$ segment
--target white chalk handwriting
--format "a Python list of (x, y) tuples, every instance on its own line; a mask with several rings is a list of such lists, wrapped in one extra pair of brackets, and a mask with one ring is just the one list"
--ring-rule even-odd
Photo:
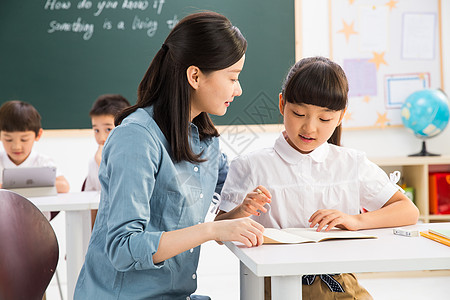
[[(49, 18), (47, 30), (47, 34), (79, 34), (83, 41), (87, 41), (94, 38), (94, 33), (104, 30), (114, 30), (123, 31), (128, 30), (144, 32), (147, 37), (153, 37), (156, 33), (158, 29), (158, 24), (165, 24), (168, 29), (172, 29), (178, 22), (177, 14), (164, 21), (160, 16), (163, 10), (166, 0), (44, 0), (43, 9), (48, 12)], [(121, 10), (124, 12), (118, 14), (112, 12)], [(75, 14), (67, 14), (66, 11), (71, 11)], [(134, 12), (131, 17), (128, 12)], [(117, 19), (119, 15), (121, 19)]]

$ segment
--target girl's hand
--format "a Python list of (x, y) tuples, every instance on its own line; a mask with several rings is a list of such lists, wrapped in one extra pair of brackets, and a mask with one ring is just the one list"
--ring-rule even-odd
[(247, 217), (251, 215), (260, 216), (261, 212), (266, 213), (267, 209), (263, 206), (267, 203), (271, 203), (271, 195), (269, 191), (264, 187), (260, 185), (253, 191), (247, 194), (245, 198), (241, 204), (237, 208), (241, 217)]
[(318, 225), (317, 231), (321, 231), (326, 225), (327, 227), (324, 231), (328, 231), (335, 227), (342, 229), (353, 230), (357, 230), (359, 229), (357, 216), (349, 215), (337, 210), (326, 209), (322, 209), (317, 211), (312, 215), (308, 221), (310, 222), (310, 228), (314, 227)]
[(248, 247), (257, 246), (261, 245), (263, 242), (263, 235), (264, 227), (260, 224), (249, 218), (242, 218), (238, 219), (226, 220), (211, 222), (214, 227), (214, 231), (215, 240), (219, 242), (228, 241), (236, 241), (244, 244)]

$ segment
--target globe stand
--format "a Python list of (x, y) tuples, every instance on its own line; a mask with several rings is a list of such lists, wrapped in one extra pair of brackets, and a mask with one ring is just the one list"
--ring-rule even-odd
[(426, 143), (424, 139), (422, 142), (422, 148), (420, 152), (415, 154), (407, 155), (411, 157), (424, 156), (440, 156), (440, 154), (435, 154), (427, 152), (426, 145)]

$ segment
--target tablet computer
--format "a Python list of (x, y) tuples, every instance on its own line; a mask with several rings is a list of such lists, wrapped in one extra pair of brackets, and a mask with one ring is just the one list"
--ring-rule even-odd
[(56, 175), (56, 167), (32, 167), (28, 168), (7, 168), (3, 170), (3, 181), (2, 188), (7, 189), (25, 188), (44, 187), (51, 187), (55, 185)]

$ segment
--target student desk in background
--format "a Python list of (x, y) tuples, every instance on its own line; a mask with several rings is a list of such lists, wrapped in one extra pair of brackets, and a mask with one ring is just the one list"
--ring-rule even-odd
[[(271, 282), (272, 288), (272, 299), (301, 299), (301, 275), (310, 274), (324, 274), (405, 271), (436, 270), (450, 269), (450, 247), (428, 239), (424, 237), (407, 237), (394, 235), (392, 228), (365, 230), (361, 232), (377, 236), (377, 239), (347, 240), (334, 240), (316, 243), (281, 245), (263, 245), (259, 247), (250, 248), (230, 242), (225, 242), (226, 246), (240, 259), (240, 300), (264, 300), (264, 276), (272, 276)], [(450, 223), (425, 223), (408, 227), (425, 231), (429, 229), (450, 228)]]
[(62, 193), (55, 196), (37, 197), (31, 197), (28, 199), (42, 211), (65, 211), (66, 219), (66, 253), (60, 253), (60, 256), (67, 255), (67, 299), (73, 299), (73, 295), (78, 275), (84, 262), (84, 260), (91, 234), (91, 209), (98, 209), (100, 198), (100, 192), (96, 191), (94, 192), (84, 192)]

